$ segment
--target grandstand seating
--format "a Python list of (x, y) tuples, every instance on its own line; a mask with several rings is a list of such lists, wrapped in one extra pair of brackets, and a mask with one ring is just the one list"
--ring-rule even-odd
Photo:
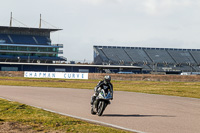
[[(119, 48), (108, 48), (106, 49), (102, 49), (102, 51), (109, 60), (113, 62), (117, 62), (121, 64), (124, 64), (126, 62), (132, 62), (132, 61), (128, 55), (127, 55), (123, 49)], [(119, 54), (120, 52), (120, 56)]]
[(50, 45), (51, 41), (48, 37), (43, 36), (39, 36), (25, 35), (12, 35), (0, 34), (0, 39), (5, 41), (5, 43), (10, 44), (14, 43), (15, 44), (30, 44), (34, 45), (35, 44)]
[(200, 72), (200, 66), (192, 66), (192, 67), (196, 72)]
[(65, 60), (63, 58), (59, 57), (47, 57), (43, 56), (45, 57), (40, 57), (40, 59), (45, 60), (56, 60), (54, 61), (61, 60)]
[(200, 65), (200, 51), (190, 51), (190, 52), (192, 56), (198, 65), (199, 63)]
[(10, 35), (11, 39), (12, 37), (13, 43), (18, 44), (39, 44), (48, 45), (49, 43), (50, 42), (48, 38), (44, 36), (39, 36), (25, 35)]
[(105, 55), (102, 50), (102, 48), (98, 48), (100, 49), (96, 49), (95, 48), (96, 52), (100, 58), (102, 62), (108, 62), (108, 59)]
[[(112, 49), (108, 49), (110, 48), (106, 49), (102, 49), (102, 51), (109, 60), (109, 61), (113, 62), (117, 62), (121, 59), (118, 57), (119, 55), (117, 57), (117, 53)], [(120, 55), (121, 55), (121, 54), (120, 53)]]
[(10, 35), (11, 39), (12, 37), (13, 43), (18, 44), (35, 44), (37, 43), (33, 40), (32, 36), (28, 35)]
[(154, 63), (165, 63), (163, 62), (168, 63), (175, 63), (175, 62), (172, 58), (168, 53), (167, 51), (163, 49), (159, 50), (155, 49), (147, 49), (143, 51), (147, 51), (146, 52), (151, 59)]
[(184, 66), (178, 66), (177, 68), (182, 71), (189, 72), (193, 71), (193, 68), (192, 67), (183, 65)]
[(36, 39), (38, 44), (44, 44), (48, 45), (48, 44), (50, 41), (47, 37), (41, 36), (34, 36)]
[(10, 38), (9, 40), (8, 35), (4, 34), (0, 34), (0, 39), (5, 41), (5, 43), (11, 43)]
[[(102, 64), (107, 62), (107, 64), (118, 65), (133, 65), (142, 67), (144, 71), (182, 71), (189, 72), (194, 71), (192, 72), (200, 71), (199, 64), (200, 66), (200, 50), (194, 49), (179, 49), (159, 48), (149, 48), (135, 47), (131, 47), (101, 46), (94, 46), (94, 63), (97, 64)], [(123, 63), (120, 62), (123, 61)]]
[(5, 59), (3, 58), (11, 59), (15, 57), (12, 55), (1, 55), (0, 58)]
[(180, 63), (195, 64), (196, 64), (195, 60), (193, 58), (190, 54), (189, 51), (175, 50), (168, 50), (169, 53), (173, 58), (176, 62), (176, 63), (180, 64)]
[(146, 65), (139, 65), (144, 69), (150, 71), (152, 68), (150, 66)]
[(146, 51), (144, 51), (141, 49), (131, 49), (125, 48), (127, 49), (124, 49), (129, 56), (130, 57), (132, 57), (130, 58), (134, 61), (133, 62), (138, 63), (149, 62), (147, 63), (152, 62), (151, 60), (145, 52)]

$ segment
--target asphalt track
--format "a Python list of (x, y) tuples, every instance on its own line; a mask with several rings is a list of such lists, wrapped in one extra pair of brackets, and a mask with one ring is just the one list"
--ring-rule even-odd
[(134, 131), (152, 133), (200, 133), (200, 99), (158, 95), (128, 92), (114, 91), (114, 99), (110, 105), (106, 109), (102, 117), (90, 114), (90, 98), (93, 93), (93, 90), (63, 88), (30, 87), (12, 86), (0, 86), (0, 97), (11, 100), (26, 104), (43, 108), (53, 111), (74, 116), (83, 119), (90, 120), (94, 122), (101, 122), (101, 124), (109, 123), (110, 126), (115, 125)]

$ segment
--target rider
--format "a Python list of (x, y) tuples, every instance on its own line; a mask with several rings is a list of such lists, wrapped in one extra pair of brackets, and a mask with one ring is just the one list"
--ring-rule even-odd
[(95, 88), (94, 89), (95, 92), (91, 99), (91, 105), (92, 105), (98, 95), (102, 88), (103, 89), (104, 89), (107, 94), (108, 90), (111, 92), (112, 99), (111, 100), (113, 99), (113, 86), (111, 82), (109, 81), (111, 81), (111, 77), (108, 75), (104, 77), (104, 80), (100, 81), (99, 82)]

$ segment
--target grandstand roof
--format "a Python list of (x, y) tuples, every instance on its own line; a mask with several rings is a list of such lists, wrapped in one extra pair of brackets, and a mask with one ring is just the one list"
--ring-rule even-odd
[(130, 49), (136, 49), (151, 50), (171, 50), (180, 51), (178, 50), (183, 51), (200, 51), (200, 49), (193, 49), (179, 48), (160, 48), (146, 47), (130, 47), (126, 46), (128, 47), (124, 46), (101, 46), (95, 45), (92, 47), (101, 49), (104, 48), (115, 48)]
[(0, 30), (10, 30), (25, 31), (30, 31), (35, 32), (33, 31), (42, 32), (49, 32), (63, 30), (61, 29), (54, 29), (42, 28), (38, 28), (24, 27), (14, 27), (4, 26), (0, 26)]

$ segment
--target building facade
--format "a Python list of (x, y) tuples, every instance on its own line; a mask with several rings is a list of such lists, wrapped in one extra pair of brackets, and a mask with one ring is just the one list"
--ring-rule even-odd
[(63, 57), (59, 57), (58, 54), (63, 54), (63, 51), (59, 49), (64, 47), (62, 44), (52, 44), (51, 41), (50, 37), (50, 33), (57, 31), (62, 29), (52, 29), (36, 28), (18, 27), (14, 27), (0, 26), (0, 62), (14, 62), (35, 63), (52, 63), (55, 61), (65, 61), (67, 60)]

